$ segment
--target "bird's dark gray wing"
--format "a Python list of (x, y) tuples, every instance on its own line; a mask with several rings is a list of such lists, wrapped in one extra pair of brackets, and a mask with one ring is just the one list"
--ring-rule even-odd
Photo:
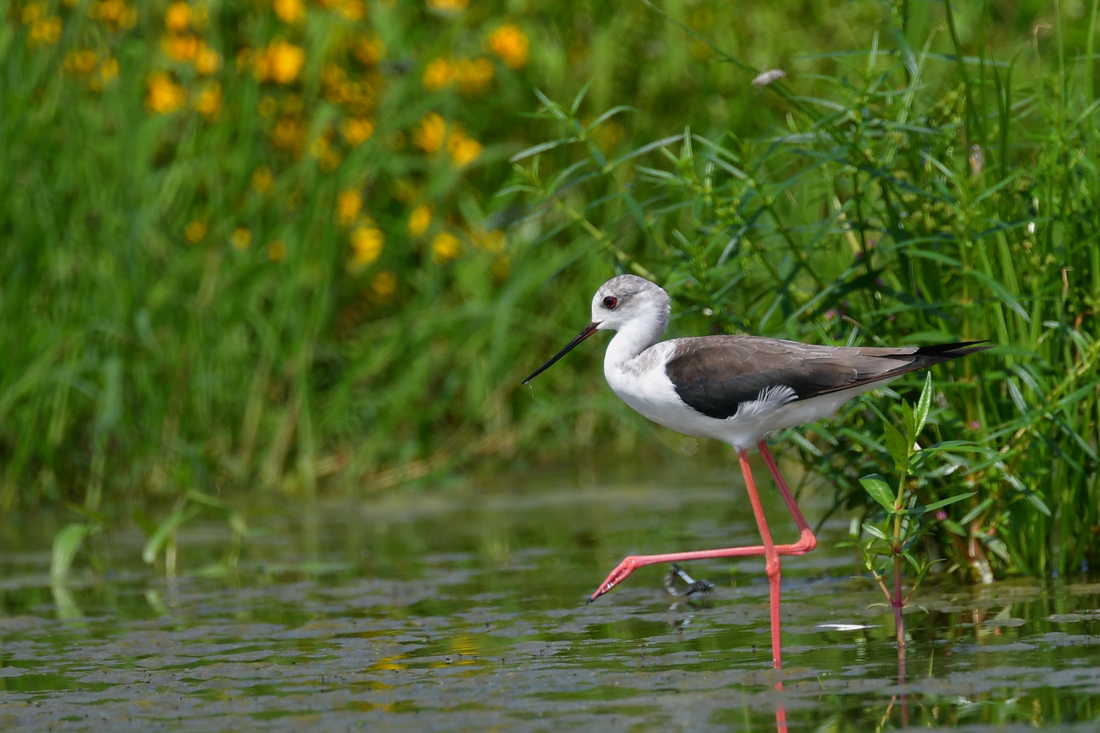
[(924, 347), (878, 348), (818, 346), (752, 336), (714, 336), (676, 340), (665, 371), (680, 398), (696, 411), (713, 418), (723, 419), (733, 416), (743, 404), (759, 400), (768, 394), (787, 395), (783, 402), (806, 399), (879, 381), (889, 380), (910, 371), (988, 348), (968, 342)]

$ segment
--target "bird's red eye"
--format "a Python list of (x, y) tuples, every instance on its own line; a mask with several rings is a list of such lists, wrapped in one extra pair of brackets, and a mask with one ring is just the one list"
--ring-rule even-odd
[(603, 299), (603, 305), (608, 309), (613, 309), (617, 306), (618, 302), (617, 298), (610, 296), (608, 296)]

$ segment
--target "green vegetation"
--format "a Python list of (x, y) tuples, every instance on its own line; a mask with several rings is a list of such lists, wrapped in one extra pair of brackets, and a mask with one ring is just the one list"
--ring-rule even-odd
[[(588, 297), (617, 268), (655, 274), (677, 300), (678, 334), (739, 330), (825, 343), (906, 343), (989, 338), (1000, 348), (935, 370), (936, 391), (920, 443), (973, 440), (986, 452), (944, 452), (944, 469), (912, 476), (925, 506), (973, 491), (925, 535), (949, 564), (985, 579), (997, 572), (1070, 573), (1100, 560), (1097, 452), (1100, 269), (1095, 58), (1096, 0), (1056, 5), (1024, 1), (1011, 17), (978, 3), (824, 2), (731, 9), (727, 2), (630, 3), (598, 11), (564, 2), (536, 13), (523, 3), (279, 1), (269, 2), (0, 1), (0, 237), (0, 484), (0, 508), (69, 502), (84, 513), (58, 552), (67, 567), (81, 539), (148, 498), (176, 501), (167, 519), (137, 521), (150, 533), (150, 556), (168, 555), (173, 529), (200, 510), (243, 524), (229, 507), (244, 492), (382, 491), (411, 480), (592, 457), (631, 456), (660, 434), (626, 414), (595, 376), (596, 348), (532, 392), (517, 382), (585, 318)], [(860, 487), (859, 477), (894, 470), (878, 422), (904, 424), (898, 401), (859, 400), (811, 435), (789, 434), (808, 466), (837, 490), (837, 506), (874, 518), (885, 510)], [(782, 69), (787, 77), (756, 80), (761, 69)]]

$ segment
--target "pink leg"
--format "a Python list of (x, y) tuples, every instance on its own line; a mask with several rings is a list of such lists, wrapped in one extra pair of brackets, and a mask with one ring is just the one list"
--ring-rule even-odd
[(737, 547), (652, 555), (630, 556), (624, 559), (590, 598), (590, 602), (607, 592), (620, 583), (636, 569), (654, 564), (729, 557), (765, 556), (771, 594), (771, 605), (773, 661), (777, 669), (781, 663), (779, 631), (780, 555), (798, 556), (811, 551), (816, 547), (817, 540), (800, 511), (775, 462), (765, 442), (761, 441), (758, 446), (786, 504), (801, 533), (799, 541), (793, 544), (775, 545), (772, 541), (748, 462), (745, 450), (738, 450), (738, 456), (757, 523), (764, 544), (759, 546)]
[(773, 543), (759, 497), (751, 474), (746, 451), (740, 450), (738, 456), (746, 483), (746, 487), (759, 531), (764, 543), (766, 562), (766, 572), (768, 576), (770, 588), (770, 618), (773, 659), (773, 666), (777, 669), (781, 668), (780, 608), (781, 568), (779, 556)]

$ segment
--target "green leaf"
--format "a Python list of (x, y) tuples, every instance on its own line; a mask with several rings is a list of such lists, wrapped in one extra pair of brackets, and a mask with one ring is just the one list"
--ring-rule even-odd
[(1029, 492), (1025, 495), (1025, 499), (1037, 509), (1045, 515), (1049, 517), (1051, 516), (1051, 512), (1049, 508), (1043, 500), (1037, 493)]
[(945, 528), (952, 533), (958, 536), (963, 537), (967, 536), (967, 533), (960, 524), (950, 519), (945, 519), (942, 523)]
[(896, 511), (895, 506), (896, 498), (894, 493), (885, 480), (879, 474), (873, 474), (861, 479), (861, 483), (870, 496), (887, 510), (888, 512), (893, 513)]
[(964, 517), (959, 520), (960, 524), (967, 525), (988, 509), (993, 504), (993, 497), (987, 497), (967, 513)]
[(898, 429), (889, 423), (884, 423), (885, 435), (887, 447), (895, 462), (895, 468), (900, 471), (906, 471), (911, 450), (911, 445)]
[(914, 441), (917, 434), (916, 427), (916, 422), (913, 410), (911, 406), (908, 402), (903, 402), (901, 405), (903, 416), (904, 429), (903, 433), (907, 440), (907, 443), (911, 445)]
[(932, 385), (931, 374), (927, 373), (924, 387), (918, 400), (915, 417), (916, 421), (915, 431), (913, 438), (919, 436), (926, 423), (932, 400)]
[(926, 512), (934, 511), (941, 508), (974, 496), (977, 492), (967, 492), (928, 505), (922, 508)]
[(146, 563), (151, 564), (155, 561), (157, 556), (168, 542), (175, 531), (182, 525), (201, 512), (199, 508), (192, 506), (184, 508), (177, 508), (160, 524), (144, 546), (142, 556)]
[[(865, 523), (862, 530), (873, 537), (884, 540), (887, 539), (885, 533), (876, 526), (870, 523)], [(871, 550), (868, 547), (868, 552)]]
[(70, 569), (71, 565), (85, 538), (99, 529), (97, 525), (78, 523), (70, 523), (62, 529), (55, 535), (52, 550), (50, 575), (53, 581), (60, 581), (66, 577)]

